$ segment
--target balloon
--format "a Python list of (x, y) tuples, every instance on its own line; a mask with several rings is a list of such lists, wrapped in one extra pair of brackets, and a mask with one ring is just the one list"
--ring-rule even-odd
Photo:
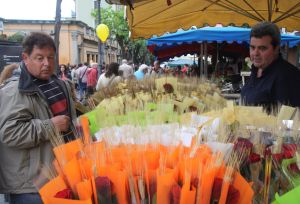
[(103, 42), (105, 42), (107, 38), (109, 35), (109, 27), (108, 29), (107, 25), (103, 24), (99, 24), (96, 28), (96, 33), (99, 39)]

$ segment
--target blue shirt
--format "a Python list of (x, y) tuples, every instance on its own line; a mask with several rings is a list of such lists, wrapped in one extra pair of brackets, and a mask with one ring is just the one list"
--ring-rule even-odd
[(134, 77), (135, 76), (137, 80), (142, 80), (143, 79), (145, 74), (144, 73), (143, 71), (139, 70), (138, 70), (134, 73)]

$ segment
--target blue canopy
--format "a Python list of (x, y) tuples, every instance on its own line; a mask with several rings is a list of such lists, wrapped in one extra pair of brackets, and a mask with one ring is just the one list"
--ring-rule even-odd
[[(231, 43), (236, 42), (240, 44), (244, 42), (249, 43), (250, 37), (250, 33), (251, 29), (247, 28), (235, 27), (230, 26), (228, 27), (205, 27), (197, 29), (184, 31), (185, 30), (177, 31), (176, 33), (166, 34), (162, 36), (148, 39), (147, 46), (164, 46), (179, 45), (185, 43), (196, 43), (194, 42), (200, 43), (204, 41), (209, 43), (213, 42), (217, 42), (219, 43), (224, 42)], [(284, 45), (288, 42), (289, 47), (294, 47), (300, 43), (300, 36), (297, 36), (289, 34), (282, 34), (281, 41), (282, 45)]]

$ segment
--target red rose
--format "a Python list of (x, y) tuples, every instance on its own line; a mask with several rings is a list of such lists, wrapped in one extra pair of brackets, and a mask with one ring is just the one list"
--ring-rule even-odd
[(64, 190), (57, 192), (54, 197), (58, 198), (69, 199), (73, 199), (74, 197), (73, 198), (73, 194), (71, 190), (72, 189), (64, 189)]

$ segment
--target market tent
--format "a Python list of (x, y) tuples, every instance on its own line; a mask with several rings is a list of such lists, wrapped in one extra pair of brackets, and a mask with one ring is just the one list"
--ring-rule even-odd
[[(204, 42), (213, 43), (221, 43), (225, 42), (233, 45), (227, 45), (226, 49), (230, 51), (234, 51), (241, 54), (245, 54), (241, 46), (236, 45), (241, 44), (249, 43), (250, 37), (250, 33), (251, 29), (247, 28), (235, 27), (230, 26), (228, 27), (207, 27), (196, 29), (188, 30), (186, 31), (182, 30), (175, 33), (167, 34), (160, 37), (151, 38), (147, 42), (147, 46), (149, 50), (152, 54), (156, 56), (160, 59), (164, 59), (170, 57), (177, 56), (190, 53), (190, 54), (199, 53), (200, 47), (200, 43)], [(300, 36), (297, 36), (289, 34), (282, 34), (281, 39), (281, 45), (286, 45), (286, 44), (290, 47), (294, 47), (300, 43)], [(208, 45), (208, 53), (210, 49), (214, 45)]]
[(182, 30), (174, 33), (166, 34), (160, 37), (155, 37), (148, 40), (148, 46), (155, 45), (160, 46), (164, 45), (168, 45), (197, 42), (200, 43), (204, 41), (209, 42), (216, 42), (220, 43), (224, 41), (229, 43), (236, 42), (241, 43), (249, 40), (250, 32), (250, 28), (245, 28), (229, 26), (230, 27), (203, 27), (203, 28), (187, 30), (188, 31)]
[(139, 2), (146, 1), (148, 0), (104, 0), (109, 4), (116, 4), (123, 5), (127, 5), (131, 8), (133, 8), (133, 4)]
[[(170, 58), (175, 57), (179, 57), (183, 55), (191, 54), (191, 55), (195, 54), (199, 54), (200, 49), (201, 45), (195, 42), (190, 44), (188, 43), (178, 44), (172, 45), (154, 46), (156, 45), (150, 46), (149, 45), (148, 49), (158, 60), (163, 61), (167, 60)], [(240, 44), (233, 42), (232, 44), (224, 43), (218, 44), (214, 42), (215, 43), (211, 43), (207, 44), (207, 53), (208, 55), (212, 55), (218, 51), (220, 55), (230, 57), (238, 56), (245, 57), (249, 55), (249, 51), (248, 46), (246, 43)]]
[(280, 27), (284, 27), (291, 31), (300, 30), (300, 0), (215, 0), (154, 0), (136, 1), (132, 0), (133, 4), (133, 8), (127, 8), (127, 17), (132, 39), (133, 38), (150, 38), (154, 35), (161, 35), (167, 32), (176, 32), (179, 28), (188, 29), (194, 26), (202, 27), (206, 25), (211, 25), (213, 26), (220, 23), (226, 26), (232, 24), (239, 26), (246, 24), (251, 26), (260, 21), (270, 21), (275, 23)]

